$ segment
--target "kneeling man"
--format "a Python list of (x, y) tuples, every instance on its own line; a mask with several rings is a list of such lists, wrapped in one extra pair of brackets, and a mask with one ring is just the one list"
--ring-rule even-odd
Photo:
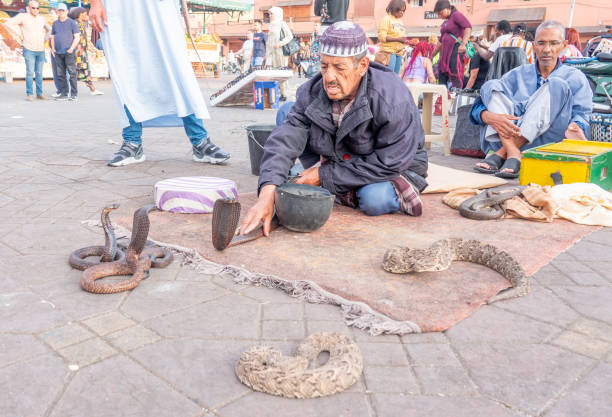
[(274, 211), (274, 194), (276, 186), (283, 184), (287, 179), (290, 168), (298, 156), (305, 169), (296, 182), (323, 187), (337, 196), (337, 201), (353, 207), (359, 207), (366, 215), (378, 215), (400, 211), (415, 216), (421, 215), (422, 208), (419, 194), (427, 185), (427, 155), (424, 149), (424, 134), (419, 114), (409, 91), (393, 71), (376, 63), (370, 63), (366, 56), (367, 46), (366, 35), (360, 27), (348, 21), (335, 22), (320, 38), (321, 71), (298, 89), (296, 102), (281, 125), (274, 130), (266, 142), (260, 169), (258, 202), (246, 214), (240, 233), (247, 234), (263, 220), (264, 232), (267, 236)]
[(473, 168), (479, 172), (492, 173), (503, 178), (517, 178), (520, 168), (521, 151), (530, 148), (553, 142), (560, 142), (563, 138), (585, 140), (590, 134), (590, 114), (592, 110), (592, 91), (585, 75), (578, 69), (562, 64), (559, 59), (560, 52), (564, 47), (564, 36), (565, 30), (562, 24), (553, 20), (543, 22), (536, 30), (535, 47), (536, 63), (518, 67), (505, 74), (501, 79), (487, 81), (481, 89), (481, 96), (474, 104), (471, 114), (472, 123), (481, 125), (481, 146), (486, 155), (491, 151), (495, 152)]

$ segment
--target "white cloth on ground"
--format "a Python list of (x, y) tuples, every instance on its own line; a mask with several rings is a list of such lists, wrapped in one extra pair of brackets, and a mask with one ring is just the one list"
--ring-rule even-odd
[(599, 186), (595, 184), (585, 183), (574, 183), (554, 186), (550, 191), (551, 196), (559, 208), (556, 212), (556, 216), (569, 220), (575, 223), (590, 225), (598, 225), (612, 227), (612, 193), (604, 190)]
[(146, 126), (183, 126), (181, 118), (192, 114), (201, 119), (209, 119), (209, 114), (188, 56), (184, 30), (180, 15), (179, 2), (174, 0), (162, 0), (142, 2), (119, 0), (102, 0), (107, 12), (108, 24), (101, 36), (110, 74), (118, 100), (120, 120), (122, 127), (127, 127), (129, 122), (123, 106), (128, 108), (134, 120)]

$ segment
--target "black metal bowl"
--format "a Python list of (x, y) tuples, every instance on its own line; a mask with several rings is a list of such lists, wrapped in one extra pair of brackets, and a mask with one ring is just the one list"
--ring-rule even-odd
[(275, 195), (275, 203), (276, 213), (280, 223), (287, 228), (293, 231), (302, 232), (310, 232), (316, 230), (324, 225), (328, 219), (331, 213), (335, 198), (329, 191), (321, 187), (299, 184), (286, 183), (276, 188)]

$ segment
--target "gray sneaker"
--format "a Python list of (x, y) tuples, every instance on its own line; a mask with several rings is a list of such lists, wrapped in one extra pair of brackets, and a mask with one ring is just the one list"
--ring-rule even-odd
[(193, 160), (197, 162), (204, 162), (212, 164), (218, 164), (224, 162), (230, 158), (230, 154), (224, 151), (220, 148), (212, 143), (209, 138), (204, 140), (198, 145), (192, 146), (193, 150)]
[(147, 159), (145, 155), (144, 156), (142, 144), (136, 144), (128, 142), (123, 142), (121, 147), (111, 158), (108, 162), (107, 165), (115, 167), (128, 165), (131, 164), (143, 162)]

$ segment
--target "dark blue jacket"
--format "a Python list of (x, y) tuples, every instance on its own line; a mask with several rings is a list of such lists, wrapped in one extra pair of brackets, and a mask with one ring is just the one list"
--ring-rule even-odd
[(427, 155), (424, 147), (424, 134), (418, 110), (408, 89), (393, 71), (376, 63), (371, 63), (362, 80), (352, 106), (344, 116), (341, 126), (338, 130), (332, 121), (331, 102), (324, 91), (321, 74), (316, 75), (298, 89), (296, 102), (284, 123), (273, 131), (265, 144), (260, 170), (259, 188), (267, 184), (280, 185), (286, 181), (289, 171), (298, 156), (305, 168), (315, 165), (323, 155), (328, 161), (319, 168), (321, 185), (334, 194), (342, 194), (365, 185), (388, 181), (403, 173), (420, 191), (426, 187), (427, 165)]

